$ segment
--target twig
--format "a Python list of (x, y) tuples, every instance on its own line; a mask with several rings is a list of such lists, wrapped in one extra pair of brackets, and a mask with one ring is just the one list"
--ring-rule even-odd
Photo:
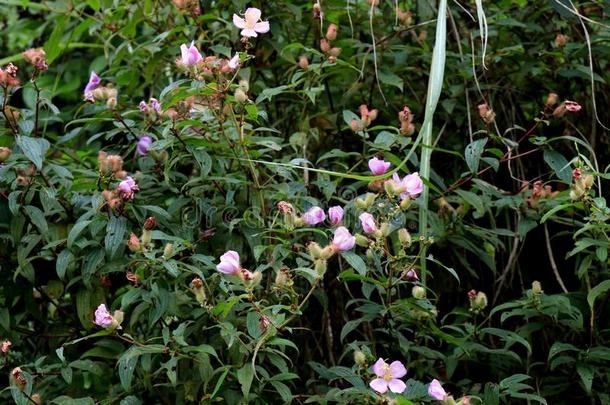
[(550, 240), (547, 223), (544, 223), (545, 240), (551, 266), (556, 279), (564, 292), (565, 293), (569, 293), (559, 273), (554, 257)]

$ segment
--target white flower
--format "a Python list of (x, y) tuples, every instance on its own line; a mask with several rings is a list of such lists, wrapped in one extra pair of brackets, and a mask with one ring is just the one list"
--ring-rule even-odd
[(245, 37), (257, 37), (257, 33), (265, 33), (269, 31), (270, 27), (268, 21), (259, 21), (261, 16), (261, 11), (256, 8), (248, 8), (245, 13), (244, 18), (240, 17), (236, 14), (233, 14), (233, 21), (234, 25), (241, 29), (241, 35)]

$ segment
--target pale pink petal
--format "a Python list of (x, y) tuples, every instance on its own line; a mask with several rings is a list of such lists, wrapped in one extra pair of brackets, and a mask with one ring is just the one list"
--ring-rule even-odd
[(186, 44), (182, 44), (180, 47), (181, 53), (181, 58), (183, 63), (187, 63), (186, 62), (188, 59), (189, 53), (189, 49)]
[(401, 380), (395, 378), (395, 379), (390, 380), (388, 383), (390, 390), (395, 393), (399, 393), (399, 394), (404, 392), (406, 388), (406, 384)]
[(407, 371), (403, 364), (399, 361), (395, 361), (390, 364), (390, 372), (394, 378), (401, 378), (407, 374)]
[(244, 28), (241, 32), (241, 35), (247, 37), (256, 37), (258, 36), (255, 30), (253, 29), (248, 28)]
[(222, 261), (228, 259), (232, 259), (239, 263), (240, 259), (238, 252), (231, 250), (230, 250), (221, 256), (220, 260)]
[(384, 394), (388, 389), (388, 385), (386, 381), (382, 378), (376, 378), (370, 382), (370, 387), (376, 391), (381, 394)]
[(237, 15), (238, 14), (233, 14), (233, 22), (235, 26), (241, 29), (244, 29), (246, 26), (246, 21), (242, 18)]
[(261, 16), (261, 10), (257, 8), (248, 8), (245, 13), (245, 20), (252, 25), (253, 25), (257, 22), (258, 22)]
[(375, 363), (373, 366), (373, 371), (377, 376), (381, 377), (385, 375), (385, 371), (383, 368), (386, 364), (384, 360), (381, 358), (379, 358)]
[(216, 266), (217, 270), (222, 273), (227, 274), (233, 274), (235, 271), (235, 267), (230, 263), (226, 262), (222, 262)]
[(265, 22), (260, 22), (255, 24), (254, 26), (254, 30), (259, 33), (266, 33), (270, 30), (270, 26), (268, 21), (263, 21)]

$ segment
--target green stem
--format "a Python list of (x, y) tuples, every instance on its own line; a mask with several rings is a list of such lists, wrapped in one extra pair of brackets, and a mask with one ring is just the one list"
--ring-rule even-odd
[[(444, 73), (445, 63), (447, 0), (440, 0), (437, 19), (435, 46), (433, 51), (426, 103), (424, 122), (421, 129), (422, 141), (422, 146), (420, 170), (420, 176), (425, 184), (422, 194), (419, 219), (419, 230), (420, 236), (428, 236), (428, 219), (429, 183), (432, 148), (432, 140), (433, 116), (440, 97)], [(426, 263), (426, 256), (427, 244), (422, 244), (420, 255), (421, 265), (421, 281), (425, 287), (427, 274)]]

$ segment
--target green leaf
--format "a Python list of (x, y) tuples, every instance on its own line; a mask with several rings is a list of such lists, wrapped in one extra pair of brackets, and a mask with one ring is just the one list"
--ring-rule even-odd
[(106, 254), (107, 254), (110, 260), (116, 255), (118, 249), (123, 243), (123, 239), (126, 229), (126, 219), (123, 217), (119, 217), (112, 215), (107, 223), (105, 241)]
[(34, 138), (26, 136), (17, 136), (16, 142), (24, 154), (37, 168), (39, 171), (42, 167), (43, 161), (47, 151), (50, 147), (50, 143), (46, 139), (38, 138)]
[(67, 247), (70, 248), (72, 247), (76, 239), (80, 234), (92, 221), (90, 220), (85, 220), (76, 223), (69, 232), (67, 240)]
[(275, 389), (280, 395), (281, 396), (284, 403), (290, 403), (292, 400), (292, 394), (288, 386), (283, 383), (279, 381), (271, 381), (271, 383)]
[(47, 237), (48, 230), (48, 226), (43, 212), (37, 207), (28, 205), (28, 206), (23, 207), (34, 225), (36, 226), (43, 237)]
[(563, 155), (556, 151), (552, 150), (544, 150), (544, 160), (555, 172), (558, 178), (565, 182), (570, 185), (572, 176), (571, 169), (569, 163)]
[(608, 290), (610, 289), (610, 279), (602, 282), (590, 290), (587, 296), (587, 301), (591, 309), (593, 309), (594, 305), (594, 301), (596, 300), (598, 296), (604, 293)]
[(360, 275), (366, 275), (367, 271), (367, 267), (365, 263), (360, 256), (354, 252), (348, 251), (340, 254)]
[(250, 390), (254, 375), (254, 370), (252, 364), (248, 361), (242, 368), (237, 371), (237, 377), (240, 384), (241, 388), (244, 398), (247, 398)]
[(472, 173), (476, 173), (478, 170), (481, 157), (484, 151), (484, 148), (488, 140), (487, 138), (483, 138), (472, 142), (466, 146), (465, 151), (465, 159), (468, 167)]
[(46, 54), (47, 63), (50, 65), (60, 54), (64, 48), (61, 44), (61, 39), (64, 32), (65, 24), (67, 20), (67, 16), (60, 16), (54, 24), (54, 28), (48, 40), (45, 42), (44, 47)]
[(100, 9), (100, 0), (87, 0), (87, 4), (93, 9), (96, 11), (99, 11)]
[(128, 392), (130, 391), (132, 379), (139, 356), (135, 353), (134, 347), (132, 347), (124, 353), (121, 357), (118, 362), (118, 367), (121, 384), (124, 390)]
[(586, 392), (590, 394), (592, 386), (594, 375), (594, 370), (592, 366), (585, 364), (577, 364), (576, 370), (581, 379), (581, 381), (584, 387)]
[(56, 261), (56, 271), (59, 278), (63, 280), (68, 267), (72, 262), (74, 260), (74, 256), (70, 250), (64, 249), (58, 254)]

